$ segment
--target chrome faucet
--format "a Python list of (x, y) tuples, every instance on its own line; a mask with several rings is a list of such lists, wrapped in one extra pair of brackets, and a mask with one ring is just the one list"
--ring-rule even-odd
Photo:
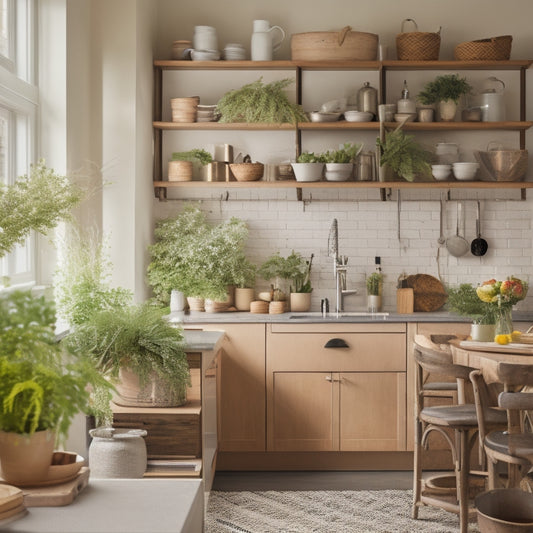
[(357, 294), (357, 289), (346, 289), (346, 277), (348, 258), (347, 256), (338, 256), (338, 224), (337, 219), (333, 219), (328, 239), (328, 255), (334, 259), (334, 272), (336, 283), (336, 298), (335, 311), (338, 315), (339, 312), (344, 310), (344, 297), (350, 295)]

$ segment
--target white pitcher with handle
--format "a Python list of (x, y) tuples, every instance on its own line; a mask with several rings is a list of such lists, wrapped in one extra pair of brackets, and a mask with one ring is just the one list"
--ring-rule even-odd
[[(270, 26), (269, 20), (253, 20), (253, 32), (251, 42), (251, 59), (254, 61), (271, 61), (273, 58), (273, 52), (279, 49), (285, 37), (285, 32), (280, 26)], [(273, 42), (273, 30), (277, 30), (281, 33), (281, 38), (278, 42)]]

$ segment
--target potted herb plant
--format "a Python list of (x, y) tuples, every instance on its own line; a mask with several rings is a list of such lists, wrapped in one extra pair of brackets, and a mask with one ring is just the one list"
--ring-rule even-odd
[(97, 406), (92, 402), (89, 387), (109, 392), (109, 385), (83, 352), (75, 356), (56, 341), (54, 304), (43, 296), (37, 297), (26, 291), (14, 291), (0, 294), (0, 461), (3, 477), (9, 484), (24, 485), (46, 481), (55, 445), (66, 438), (72, 419), (77, 412), (94, 413), (97, 408), (104, 408), (99, 413), (107, 413), (108, 409), (105, 400)]
[(228, 286), (242, 283), (253, 268), (245, 255), (244, 249), (248, 232), (245, 222), (234, 217), (219, 224), (212, 225), (207, 220), (206, 215), (196, 207), (188, 206), (179, 215), (158, 222), (155, 229), (156, 242), (149, 247), (151, 261), (148, 267), (148, 281), (152, 288), (157, 302), (163, 305), (168, 305), (170, 294), (174, 288), (186, 294), (191, 305), (191, 297), (223, 301), (228, 297)]
[(453, 121), (455, 117), (458, 103), (461, 96), (471, 93), (472, 88), (465, 78), (461, 78), (458, 74), (445, 74), (437, 77), (425, 85), (423, 90), (418, 95), (419, 102), (425, 105), (437, 104), (439, 109), (440, 121)]
[(353, 165), (358, 155), (364, 146), (353, 143), (345, 143), (337, 150), (327, 151), (324, 155), (326, 168), (325, 175), (327, 181), (347, 181), (353, 175)]
[(469, 284), (462, 284), (457, 287), (450, 287), (447, 289), (448, 297), (448, 304), (450, 311), (462, 316), (466, 316), (472, 319), (471, 336), (472, 340), (484, 342), (491, 342), (494, 340), (497, 309), (495, 305), (481, 300), (476, 292), (476, 288)]
[(186, 388), (190, 383), (189, 368), (184, 348), (182, 329), (170, 324), (164, 317), (167, 310), (146, 303), (139, 305), (125, 306), (99, 311), (93, 314), (84, 322), (76, 326), (62, 341), (68, 349), (79, 356), (84, 355), (90, 358), (96, 368), (116, 385), (118, 395), (114, 400), (117, 404), (129, 406), (152, 406), (162, 407), (179, 406), (186, 402)]
[(192, 180), (195, 173), (195, 166), (197, 172), (200, 172), (203, 167), (213, 162), (213, 159), (210, 153), (203, 149), (192, 149), (192, 150), (181, 152), (173, 152), (172, 159), (169, 163), (168, 168), (168, 177), (169, 181), (188, 181)]
[(254, 287), (257, 271), (257, 267), (253, 264), (244, 258), (244, 262), (235, 269), (233, 279), (236, 286), (235, 289), (235, 306), (238, 311), (249, 311), (251, 302), (254, 301), (255, 291)]
[(322, 178), (324, 168), (325, 158), (323, 154), (316, 154), (313, 152), (302, 152), (297, 158), (295, 163), (291, 163), (296, 180), (301, 182), (320, 181)]
[(311, 306), (311, 298), (312, 288), (310, 276), (314, 254), (311, 254), (309, 260), (304, 259), (301, 255), (293, 251), (287, 259), (289, 266), (293, 271), (291, 278), (290, 297), (290, 309), (294, 312), (308, 312)]
[(380, 176), (380, 181), (389, 181), (389, 172), (393, 172), (407, 181), (414, 181), (417, 177), (425, 178), (431, 176), (431, 153), (415, 142), (413, 136), (407, 135), (400, 129), (398, 128), (393, 131), (385, 133), (383, 140), (377, 139), (379, 154)]
[(366, 278), (367, 300), (367, 308), (369, 312), (379, 312), (382, 307), (382, 298), (383, 276), (382, 272), (373, 272)]

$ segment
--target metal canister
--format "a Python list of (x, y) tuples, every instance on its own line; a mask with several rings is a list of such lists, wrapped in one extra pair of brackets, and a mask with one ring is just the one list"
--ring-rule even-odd
[(376, 173), (375, 166), (376, 168), (375, 152), (363, 152), (359, 154), (356, 164), (356, 181), (375, 181), (376, 177)]
[(372, 112), (375, 118), (377, 115), (377, 91), (374, 87), (370, 86), (370, 82), (365, 82), (363, 87), (358, 90), (357, 97), (357, 107), (359, 111), (368, 112)]

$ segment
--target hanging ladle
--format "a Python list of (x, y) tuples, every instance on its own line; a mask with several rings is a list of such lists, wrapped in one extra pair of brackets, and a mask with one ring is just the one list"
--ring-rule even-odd
[(449, 237), (446, 241), (446, 245), (447, 249), (452, 256), (456, 257), (460, 257), (467, 253), (470, 247), (470, 246), (467, 240), (459, 234), (459, 228), (460, 218), (462, 221), (462, 206), (461, 202), (458, 202), (457, 207), (457, 216), (456, 235)]
[(488, 249), (488, 244), (486, 240), (481, 237), (480, 207), (480, 203), (481, 202), (477, 201), (477, 210), (476, 229), (476, 233), (477, 237), (472, 241), (471, 246), (471, 253), (475, 256), (481, 257), (481, 256), (485, 255)]

